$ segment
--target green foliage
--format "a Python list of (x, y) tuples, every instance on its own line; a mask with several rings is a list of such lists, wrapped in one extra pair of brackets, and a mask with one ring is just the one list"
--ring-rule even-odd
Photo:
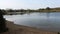
[(50, 10), (50, 8), (48, 7), (45, 9)]
[(6, 28), (5, 19), (3, 17), (3, 13), (1, 9), (0, 11), (0, 33), (7, 31)]

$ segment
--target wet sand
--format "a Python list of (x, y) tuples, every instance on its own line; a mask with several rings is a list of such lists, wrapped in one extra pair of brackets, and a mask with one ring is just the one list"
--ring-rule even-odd
[(25, 26), (21, 25), (17, 25), (10, 21), (6, 21), (6, 25), (9, 29), (9, 31), (8, 31), (0, 34), (58, 34), (58, 32), (45, 31), (46, 30), (39, 29), (32, 27)]

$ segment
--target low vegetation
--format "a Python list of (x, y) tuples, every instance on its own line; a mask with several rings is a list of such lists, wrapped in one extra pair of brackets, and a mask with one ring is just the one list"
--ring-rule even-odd
[(4, 15), (8, 15), (9, 14), (10, 15), (18, 13), (22, 14), (25, 13), (37, 12), (60, 12), (60, 8), (52, 8), (46, 7), (48, 8), (43, 9), (45, 8), (35, 10), (27, 9), (28, 10), (20, 9), (14, 9), (16, 10), (10, 9), (7, 10), (1, 9)]

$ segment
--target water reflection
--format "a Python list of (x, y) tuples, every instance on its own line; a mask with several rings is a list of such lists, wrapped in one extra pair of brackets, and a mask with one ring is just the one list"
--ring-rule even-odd
[(28, 26), (32, 27), (41, 28), (46, 30), (55, 31), (60, 31), (59, 28), (60, 30), (60, 13), (32, 13), (28, 14), (18, 15), (6, 15), (3, 17), (7, 19), (8, 20), (16, 22), (15, 23), (15, 24)]

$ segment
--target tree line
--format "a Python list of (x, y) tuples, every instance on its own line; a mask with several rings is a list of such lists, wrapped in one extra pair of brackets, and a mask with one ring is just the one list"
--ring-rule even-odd
[(60, 10), (60, 8), (57, 9), (58, 8), (54, 9), (56, 8), (52, 8), (48, 7), (47, 8), (43, 9), (45, 8), (40, 9), (42, 8), (36, 10), (26, 9), (28, 10), (22, 9), (14, 9), (16, 10), (10, 9), (6, 10), (2, 9), (0, 9), (3, 13), (3, 14), (7, 14), (9, 12), (56, 12), (56, 9), (59, 10), (58, 9)]

